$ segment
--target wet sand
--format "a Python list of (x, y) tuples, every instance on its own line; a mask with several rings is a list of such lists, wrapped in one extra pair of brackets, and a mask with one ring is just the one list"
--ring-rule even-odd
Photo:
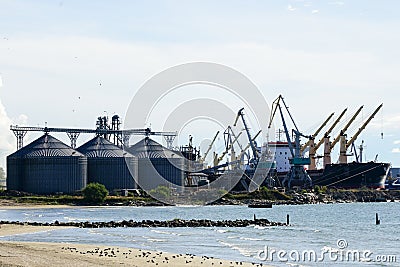
[[(75, 267), (84, 266), (174, 266), (178, 267), (189, 266), (262, 266), (266, 265), (217, 259), (204, 256), (198, 256), (183, 254), (176, 254), (143, 250), (123, 247), (114, 247), (80, 244), (25, 242), (16, 242), (0, 241), (0, 266), (73, 266)], [(61, 228), (57, 227), (33, 226), (9, 225), (1, 225), (0, 232), (0, 236), (43, 231), (49, 231)]]

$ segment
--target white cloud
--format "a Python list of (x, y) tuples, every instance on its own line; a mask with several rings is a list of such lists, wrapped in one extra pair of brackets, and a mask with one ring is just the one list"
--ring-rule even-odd
[(391, 152), (394, 153), (400, 153), (400, 148), (393, 148)]
[(295, 8), (291, 5), (289, 4), (287, 8), (289, 11), (294, 11), (297, 9)]
[(0, 153), (0, 166), (4, 168), (5, 166), (5, 158), (2, 157), (4, 157), (12, 152), (15, 148), (15, 141), (11, 132), (9, 128), (12, 123), (11, 119), (7, 116), (5, 109), (0, 99)]
[(15, 137), (10, 130), (10, 125), (15, 124), (23, 125), (27, 123), (28, 117), (22, 114), (17, 117), (16, 119), (12, 119), (7, 115), (6, 110), (0, 98), (0, 156), (0, 167), (6, 168), (6, 156), (14, 152), (16, 148), (16, 141)]

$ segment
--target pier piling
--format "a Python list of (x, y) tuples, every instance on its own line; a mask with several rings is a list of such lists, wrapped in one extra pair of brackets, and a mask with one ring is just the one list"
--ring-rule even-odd
[(377, 212), (376, 215), (376, 225), (379, 225), (380, 224), (380, 220)]

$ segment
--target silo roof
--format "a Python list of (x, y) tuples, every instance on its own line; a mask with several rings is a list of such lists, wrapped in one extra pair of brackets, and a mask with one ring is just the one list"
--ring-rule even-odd
[(126, 152), (122, 149), (106, 139), (100, 136), (96, 136), (96, 137), (90, 140), (78, 148), (77, 150), (88, 157), (132, 157), (132, 155)]
[(42, 157), (53, 157), (66, 156), (64, 157), (73, 156), (85, 156), (64, 143), (50, 135), (47, 133), (22, 148), (9, 156), (12, 157), (19, 157), (23, 158)]
[(148, 137), (146, 137), (140, 141), (135, 144), (131, 146), (127, 149), (130, 153), (139, 158), (178, 158), (182, 157), (179, 153), (171, 150), (163, 146), (157, 142), (153, 140)]

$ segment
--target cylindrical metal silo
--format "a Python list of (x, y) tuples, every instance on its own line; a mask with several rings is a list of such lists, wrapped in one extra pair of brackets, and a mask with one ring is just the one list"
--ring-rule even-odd
[(7, 187), (11, 190), (16, 190), (39, 194), (66, 193), (73, 193), (85, 187), (87, 179), (87, 160), (85, 156), (53, 137), (46, 133), (41, 137), (7, 157), (7, 169), (11, 166), (7, 179)]
[(165, 147), (148, 137), (147, 137), (127, 149), (129, 152), (138, 158), (138, 174), (139, 184), (146, 184), (148, 188), (154, 188), (160, 185), (164, 185), (164, 183), (160, 183), (159, 179), (154, 178), (155, 171), (160, 176), (167, 182), (177, 185), (182, 186), (184, 185), (184, 158), (177, 153)]
[[(131, 175), (131, 171), (137, 169), (137, 161), (134, 156), (126, 152), (103, 137), (97, 136), (77, 149), (78, 151), (86, 156), (88, 160), (88, 183), (93, 182), (97, 182), (102, 184), (110, 191), (121, 189), (136, 189), (137, 187), (134, 178), (134, 173)], [(128, 169), (128, 163), (130, 166)]]

